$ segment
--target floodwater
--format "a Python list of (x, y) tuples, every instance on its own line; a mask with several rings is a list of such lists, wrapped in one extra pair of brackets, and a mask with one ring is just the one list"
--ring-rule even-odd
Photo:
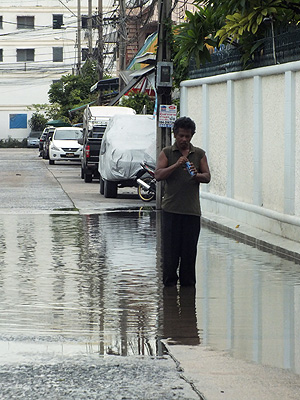
[(160, 257), (156, 255), (158, 248), (156, 230), (159, 214), (147, 209), (142, 211), (113, 212), (96, 215), (0, 215), (0, 362), (42, 360), (49, 355), (62, 357), (93, 354), (108, 355), (156, 355), (162, 352), (159, 339), (164, 338), (175, 344), (204, 345), (214, 349), (227, 351), (234, 357), (267, 365), (291, 370), (295, 373), (300, 374), (300, 280), (299, 265), (228, 238), (203, 227), (198, 247), (196, 291), (189, 288), (177, 289), (163, 289), (161, 282)]

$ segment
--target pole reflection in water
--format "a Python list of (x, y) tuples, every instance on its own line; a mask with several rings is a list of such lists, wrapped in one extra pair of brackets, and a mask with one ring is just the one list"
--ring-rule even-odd
[(18, 215), (0, 216), (1, 233), (0, 238), (0, 317), (0, 346), (3, 350), (3, 342), (10, 342), (10, 352), (19, 351), (21, 341), (40, 343), (45, 342), (45, 348), (60, 351), (60, 341), (64, 344), (64, 353), (78, 351), (98, 352), (100, 354), (156, 354), (157, 342), (157, 312), (160, 300), (158, 275), (156, 267), (156, 239), (155, 214), (145, 211), (140, 213), (120, 212), (89, 216), (67, 215)]

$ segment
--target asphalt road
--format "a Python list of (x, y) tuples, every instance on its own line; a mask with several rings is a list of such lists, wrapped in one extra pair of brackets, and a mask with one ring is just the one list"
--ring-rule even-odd
[[(49, 359), (36, 361), (34, 352), (29, 362), (10, 360), (5, 355), (5, 351), (8, 355), (13, 337), (6, 338), (0, 337), (0, 399), (63, 399), (146, 400), (159, 400), (176, 399), (189, 400), (202, 398), (209, 400), (269, 400), (282, 399), (296, 400), (300, 398), (300, 384), (298, 375), (276, 368), (267, 367), (232, 358), (227, 353), (213, 351), (202, 346), (166, 345), (173, 358), (166, 356), (160, 358), (120, 357), (112, 356), (105, 360), (94, 357), (64, 357), (60, 360)], [(134, 209), (155, 206), (155, 202), (145, 203), (138, 199), (135, 189), (127, 188), (120, 190), (117, 199), (105, 199), (99, 192), (99, 182), (85, 183), (80, 177), (80, 166), (76, 164), (57, 164), (50, 166), (47, 160), (39, 159), (37, 149), (0, 149), (0, 214), (13, 214), (22, 218), (24, 214), (54, 214), (61, 213), (100, 214), (110, 210)], [(0, 294), (1, 292), (1, 279), (7, 279), (0, 268)], [(193, 384), (189, 384), (183, 377), (187, 377)], [(3, 254), (7, 251), (4, 247)]]
[(155, 201), (148, 203), (144, 203), (137, 197), (137, 188), (122, 188), (118, 190), (118, 197), (115, 199), (106, 199), (100, 192), (100, 185), (98, 179), (90, 183), (86, 183), (80, 177), (80, 167), (78, 163), (57, 163), (54, 165), (49, 165), (48, 160), (44, 160), (39, 157), (37, 149), (0, 149), (0, 165), (1, 169), (0, 182), (1, 187), (0, 198), (0, 208), (1, 212), (50, 213), (54, 211), (72, 211), (84, 214), (98, 213), (113, 209), (136, 209), (145, 206), (155, 206)]
[[(0, 337), (0, 399), (32, 400), (91, 399), (116, 400), (196, 400), (202, 398), (182, 376), (182, 371), (177, 363), (166, 353), (162, 353), (158, 356), (123, 356), (111, 355), (99, 356), (97, 351), (74, 355), (52, 352), (51, 348), (58, 342), (63, 350), (68, 346), (81, 348), (82, 344), (76, 339), (70, 343), (64, 338), (58, 339), (55, 330), (44, 337), (42, 325), (39, 334), (34, 333), (33, 323), (22, 321), (22, 314), (18, 317), (17, 308), (25, 308), (27, 317), (30, 309), (31, 318), (44, 306), (48, 310), (49, 305), (48, 301), (43, 305), (40, 299), (37, 305), (33, 293), (27, 293), (31, 300), (25, 304), (14, 297), (15, 306), (4, 310), (2, 319), (13, 325), (16, 332), (5, 328), (5, 323), (1, 324)], [(27, 221), (32, 228), (31, 220), (38, 220), (42, 225), (46, 214), (82, 214), (103, 213), (108, 210), (137, 209), (145, 205), (138, 198), (136, 189), (128, 188), (121, 189), (116, 199), (105, 199), (99, 192), (99, 182), (85, 183), (80, 177), (80, 165), (70, 163), (49, 165), (48, 161), (39, 158), (37, 149), (0, 149), (0, 225), (7, 228), (0, 233), (0, 295), (6, 296), (6, 290), (14, 291), (14, 282), (23, 281), (18, 291), (24, 292), (30, 279), (37, 279), (26, 275), (33, 267), (27, 259), (34, 250), (28, 242), (28, 235), (32, 236), (32, 232), (26, 231)], [(21, 241), (25, 253), (16, 259), (13, 254), (19, 250), (10, 251), (9, 238), (4, 234), (8, 230), (11, 234), (16, 226), (17, 241)], [(50, 252), (46, 260), (40, 259), (41, 264), (35, 266), (39, 269), (38, 280), (41, 281), (43, 272), (51, 256)], [(49, 276), (43, 292), (51, 285)], [(49, 246), (57, 246), (50, 239)], [(27, 328), (22, 332), (22, 322)], [(74, 324), (74, 338), (77, 329)], [(23, 273), (28, 277), (22, 280)], [(12, 278), (11, 285), (6, 283)], [(12, 323), (12, 314), (16, 321)], [(49, 272), (50, 276), (52, 270), (50, 265)], [(25, 228), (23, 234), (21, 226)], [(12, 242), (16, 239), (14, 234)]]

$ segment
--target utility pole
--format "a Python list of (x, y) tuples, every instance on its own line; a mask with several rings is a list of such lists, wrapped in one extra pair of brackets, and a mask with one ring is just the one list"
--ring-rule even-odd
[[(126, 25), (126, 9), (125, 0), (119, 0), (120, 9), (119, 22), (119, 71), (124, 71), (126, 68), (126, 40), (127, 36)], [(121, 92), (125, 85), (123, 81), (120, 77), (119, 79), (119, 92)]]
[(93, 52), (92, 35), (93, 22), (92, 15), (92, 0), (88, 0), (88, 18), (87, 22), (88, 32), (88, 50), (89, 56), (91, 56)]
[[(102, 0), (98, 0), (98, 16), (97, 20), (98, 32), (98, 73), (99, 81), (103, 79), (103, 5)], [(98, 101), (98, 105), (102, 105), (102, 93), (100, 89), (99, 91)]]
[(81, 72), (81, 0), (77, 0), (77, 56), (78, 60), (77, 65), (77, 74), (79, 75)]
[[(159, 16), (158, 39), (158, 46), (156, 59), (157, 63), (162, 62), (170, 62), (171, 58), (171, 53), (170, 40), (168, 40), (168, 29), (170, 29), (171, 23), (171, 16), (172, 0), (159, 0), (158, 4)], [(156, 142), (157, 158), (163, 147), (167, 146), (171, 144), (171, 128), (159, 127), (159, 118), (157, 118), (157, 138)], [(157, 87), (157, 112), (159, 117), (160, 105), (167, 105), (171, 104), (171, 87)], [(157, 188), (156, 203), (157, 210), (161, 210), (162, 190), (162, 182), (158, 182)]]

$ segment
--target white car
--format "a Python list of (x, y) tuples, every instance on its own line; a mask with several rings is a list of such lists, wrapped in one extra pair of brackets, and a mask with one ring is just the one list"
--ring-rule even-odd
[(82, 145), (78, 143), (78, 139), (82, 137), (83, 133), (82, 129), (75, 127), (57, 127), (54, 132), (52, 138), (50, 142), (49, 151), (49, 164), (53, 165), (57, 161), (81, 161)]

